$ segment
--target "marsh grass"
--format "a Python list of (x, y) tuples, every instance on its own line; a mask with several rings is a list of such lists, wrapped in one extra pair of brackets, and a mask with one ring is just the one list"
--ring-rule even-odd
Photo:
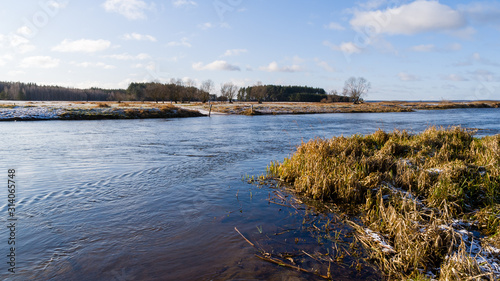
[(170, 105), (162, 105), (162, 106), (152, 108), (132, 107), (122, 108), (104, 107), (106, 106), (89, 109), (69, 109), (64, 113), (60, 115), (60, 118), (64, 120), (87, 120), (110, 119), (135, 119), (158, 118), (173, 118), (192, 117), (205, 116), (202, 114), (193, 110), (187, 110)]
[(102, 103), (96, 103), (97, 107), (100, 108), (107, 108), (111, 107), (108, 103), (104, 103), (100, 102)]
[[(350, 103), (326, 103), (292, 102), (265, 102), (261, 103), (253, 102), (236, 102), (232, 104), (226, 103), (212, 103), (213, 107), (213, 111), (229, 114), (251, 115), (249, 108), (252, 104), (256, 110), (263, 114), (271, 115), (284, 114), (305, 114), (328, 113), (372, 113), (395, 112), (411, 112), (417, 110), (432, 110), (462, 108), (496, 108), (500, 107), (500, 102), (496, 101), (455, 102), (446, 101), (436, 102), (416, 102), (394, 101), (383, 101), (381, 102), (370, 102), (354, 105)], [(202, 105), (203, 109), (208, 110), (208, 105)]]
[[(295, 153), (281, 162), (272, 162), (268, 168), (268, 173), (289, 185), (297, 193), (317, 199), (348, 204), (358, 208), (364, 226), (358, 225), (358, 239), (371, 253), (372, 257), (389, 278), (401, 279), (422, 277), (422, 272), (436, 275), (442, 280), (457, 280), (465, 278), (493, 278), (492, 265), (480, 267), (474, 256), (470, 251), (472, 242), (464, 240), (463, 232), (468, 232), (467, 228), (477, 228), (484, 237), (481, 241), (481, 247), (499, 246), (500, 204), (500, 135), (475, 138), (474, 131), (456, 127), (446, 129), (431, 127), (419, 134), (411, 134), (405, 131), (384, 132), (380, 130), (368, 136), (335, 137), (331, 139), (315, 139), (300, 145)], [(457, 221), (465, 222), (458, 227)]]

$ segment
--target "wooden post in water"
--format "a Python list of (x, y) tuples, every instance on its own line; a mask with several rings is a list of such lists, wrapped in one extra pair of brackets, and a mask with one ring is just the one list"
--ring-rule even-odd
[(208, 114), (209, 118), (211, 114), (212, 104), (210, 104), (209, 111), (209, 116)]
[(254, 112), (253, 107), (253, 103), (251, 106), (251, 114), (255, 113)]

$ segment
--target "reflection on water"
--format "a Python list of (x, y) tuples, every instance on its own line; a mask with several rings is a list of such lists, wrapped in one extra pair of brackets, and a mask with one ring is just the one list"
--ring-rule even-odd
[[(299, 226), (302, 222), (278, 205), (269, 203), (269, 187), (258, 188), (241, 180), (244, 175), (262, 174), (270, 161), (284, 159), (301, 142), (316, 137), (372, 133), (379, 128), (386, 130), (401, 129), (420, 131), (431, 125), (458, 125), (480, 129), (478, 135), (500, 134), (500, 114), (498, 109), (456, 109), (444, 111), (423, 111), (412, 113), (343, 114), (285, 116), (216, 116), (209, 118), (158, 120), (53, 121), (41, 122), (0, 122), (2, 149), (0, 165), (2, 171), (17, 169), (18, 227), (16, 235), (17, 274), (8, 274), (4, 261), (0, 261), (0, 278), (6, 280), (206, 280), (214, 279), (265, 280), (305, 280), (317, 277), (287, 269), (256, 259), (256, 251), (235, 232), (234, 226), (250, 238), (261, 242), (261, 235), (269, 235), (292, 225)], [(338, 278), (353, 279), (378, 278), (376, 274), (347, 268), (337, 272)], [(1, 223), (6, 226), (7, 196), (5, 188), (0, 191)], [(7, 241), (7, 230), (3, 225), (0, 229), (0, 240)], [(0, 242), (0, 252), (7, 253), (7, 242)]]

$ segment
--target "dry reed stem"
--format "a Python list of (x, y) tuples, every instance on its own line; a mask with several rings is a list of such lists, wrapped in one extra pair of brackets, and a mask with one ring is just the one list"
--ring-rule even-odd
[(252, 246), (255, 247), (255, 245), (246, 238), (236, 227), (234, 228), (243, 239)]
[(267, 261), (281, 266), (286, 267), (297, 270), (303, 272), (316, 275), (322, 278), (327, 279), (331, 279), (331, 276), (326, 276), (321, 274), (317, 272), (310, 271), (300, 267), (289, 264), (280, 259), (274, 258), (271, 257), (270, 254), (266, 253), (265, 254), (269, 255), (268, 257), (259, 255), (254, 255), (257, 257), (265, 261)]

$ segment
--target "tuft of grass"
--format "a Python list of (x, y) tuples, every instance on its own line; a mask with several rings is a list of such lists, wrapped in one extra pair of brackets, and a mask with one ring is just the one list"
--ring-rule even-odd
[[(384, 132), (380, 130), (368, 136), (355, 135), (348, 137), (341, 136), (330, 139), (315, 139), (300, 145), (295, 153), (281, 162), (272, 162), (268, 167), (269, 174), (290, 186), (295, 192), (317, 199), (350, 204), (363, 211), (359, 214), (369, 230), (358, 226), (358, 238), (372, 254), (380, 267), (391, 278), (404, 279), (430, 271), (440, 275), (440, 279), (452, 278), (450, 274), (460, 279), (465, 276), (474, 277), (481, 273), (469, 254), (464, 256), (460, 245), (465, 243), (459, 229), (453, 226), (454, 221), (465, 219), (470, 226), (479, 221), (478, 228), (489, 238), (482, 240), (483, 244), (498, 245), (500, 201), (500, 135), (476, 138), (473, 131), (459, 127), (443, 128), (431, 127), (419, 134), (411, 134), (405, 131)], [(372, 235), (371, 230), (381, 234), (385, 239), (386, 246)]]

